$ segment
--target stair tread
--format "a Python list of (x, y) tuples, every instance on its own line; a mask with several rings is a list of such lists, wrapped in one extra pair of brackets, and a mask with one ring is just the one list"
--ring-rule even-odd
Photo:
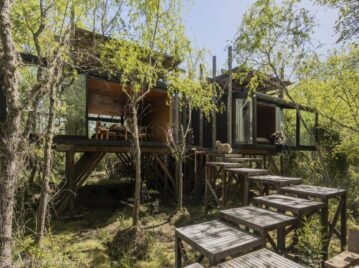
[(208, 257), (218, 261), (226, 257), (237, 255), (242, 252), (245, 252), (259, 246), (263, 246), (264, 239), (260, 237), (241, 230), (225, 222), (217, 220), (201, 223), (183, 227), (176, 229), (176, 236), (197, 250), (202, 254)]
[(320, 209), (324, 206), (323, 202), (314, 201), (306, 199), (277, 194), (272, 194), (274, 195), (270, 195), (253, 198), (253, 202), (257, 204), (270, 206), (278, 209), (286, 211), (290, 211), (296, 215), (300, 214), (304, 214), (312, 212), (315, 210)]
[(292, 225), (298, 218), (283, 214), (252, 206), (244, 206), (246, 207), (241, 207), (224, 210), (220, 211), (219, 216), (224, 219), (231, 222), (238, 224), (243, 225), (249, 228), (260, 232), (274, 230), (285, 226)]
[(283, 187), (281, 189), (282, 192), (297, 194), (310, 196), (314, 197), (325, 198), (332, 197), (344, 194), (346, 191), (342, 189), (337, 188), (333, 188), (318, 186), (317, 186), (302, 184), (298, 185)]
[(298, 184), (302, 182), (303, 180), (302, 178), (288, 177), (284, 176), (270, 175), (261, 175), (257, 176), (252, 176), (248, 178), (252, 181), (253, 181), (275, 185), (281, 186), (285, 186), (294, 184)]

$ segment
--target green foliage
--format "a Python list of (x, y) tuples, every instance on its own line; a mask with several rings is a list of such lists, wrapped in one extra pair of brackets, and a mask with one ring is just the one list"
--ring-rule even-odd
[[(310, 35), (313, 30), (314, 22), (313, 18), (306, 9), (298, 7), (299, 0), (288, 0), (282, 1), (282, 5), (277, 4), (276, 0), (257, 0), (244, 15), (243, 19), (235, 40), (235, 44), (237, 55), (237, 60), (249, 69), (254, 68), (259, 70), (266, 74), (270, 74), (279, 79), (283, 80), (291, 77), (298, 64), (307, 50), (306, 45), (310, 40)], [(254, 79), (258, 79), (254, 75)]]
[(316, 0), (317, 3), (328, 6), (338, 9), (339, 13), (339, 17), (336, 22), (336, 29), (339, 35), (338, 42), (350, 40), (350, 39), (357, 40), (359, 39), (359, 2), (354, 0)]
[(359, 111), (359, 47), (355, 45), (351, 45), (345, 49), (338, 51), (333, 51), (324, 62), (317, 58), (311, 59), (302, 64), (299, 73), (300, 81), (291, 91), (296, 100), (316, 109), (320, 115), (320, 125), (329, 131), (327, 135), (334, 136), (329, 133), (338, 133), (339, 135), (331, 149), (333, 158), (339, 152), (344, 152), (352, 164), (358, 163), (359, 149), (359, 123), (358, 119)]

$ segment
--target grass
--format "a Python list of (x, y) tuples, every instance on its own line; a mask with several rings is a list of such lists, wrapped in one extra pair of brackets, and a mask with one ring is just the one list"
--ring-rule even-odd
[[(123, 205), (114, 210), (102, 209), (92, 210), (82, 210), (83, 217), (75, 220), (52, 220), (51, 229), (45, 239), (41, 248), (35, 246), (31, 234), (16, 241), (14, 257), (16, 267), (132, 267), (139, 268), (174, 267), (174, 234), (175, 226), (182, 226), (202, 222), (217, 217), (213, 212), (206, 218), (203, 212), (203, 204), (199, 202), (186, 205), (190, 216), (181, 217), (177, 215), (173, 216), (175, 209), (175, 204), (164, 200), (159, 210), (154, 214), (146, 207), (141, 207), (141, 223), (147, 243), (142, 249), (136, 248), (130, 253), (124, 249), (122, 244), (114, 243), (115, 239), (131, 226), (131, 208)], [(307, 236), (303, 236), (303, 246), (313, 245), (312, 227), (309, 226)], [(339, 242), (336, 238), (331, 244), (332, 255), (340, 249)], [(194, 262), (198, 254), (186, 247), (190, 261)], [(358, 222), (350, 221), (348, 225), (352, 228), (358, 228)], [(306, 253), (313, 249), (306, 248)], [(142, 251), (136, 253), (136, 249)], [(137, 253), (141, 253), (139, 258)], [(307, 237), (308, 242), (304, 241)]]

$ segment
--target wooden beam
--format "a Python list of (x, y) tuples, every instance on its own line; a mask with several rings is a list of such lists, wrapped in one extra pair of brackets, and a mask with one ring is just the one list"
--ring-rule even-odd
[[(216, 113), (215, 109), (213, 109), (212, 114), (212, 147), (215, 148), (217, 136), (216, 133), (217, 132), (216, 129), (217, 126), (216, 121)], [(212, 86), (213, 102), (216, 103), (216, 91), (215, 87), (216, 79), (216, 56), (213, 56), (213, 84)]]
[(257, 100), (256, 95), (253, 95), (252, 98), (252, 133), (253, 145), (256, 145), (257, 143)]
[[(199, 146), (202, 147), (203, 147), (204, 143), (203, 135), (204, 127), (203, 114), (201, 110), (199, 108)], [(200, 75), (201, 81), (202, 81), (204, 74), (204, 67), (201, 63), (200, 68)]]
[(232, 118), (232, 101), (233, 103), (232, 96), (232, 48), (231, 45), (228, 49), (228, 81), (227, 100), (227, 143), (232, 144)]
[(176, 184), (175, 181), (173, 177), (170, 173), (166, 166), (163, 162), (156, 153), (155, 155), (155, 159), (159, 165), (162, 170), (165, 174), (170, 180), (171, 181), (173, 186), (177, 185)]
[(75, 153), (73, 147), (68, 151), (66, 153), (66, 178), (68, 187), (68, 191), (70, 194), (69, 208), (70, 210), (71, 215), (74, 215), (75, 213), (75, 190), (74, 171), (74, 155)]
[(298, 110), (296, 110), (296, 146), (299, 147), (300, 145), (300, 129), (301, 125), (300, 118), (300, 111)]

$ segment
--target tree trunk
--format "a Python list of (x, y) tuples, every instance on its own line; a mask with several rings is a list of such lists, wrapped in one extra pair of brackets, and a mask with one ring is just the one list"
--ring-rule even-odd
[(12, 234), (14, 205), (16, 182), (21, 170), (21, 156), (19, 156), (19, 146), (21, 141), (20, 136), (20, 101), (18, 71), (18, 58), (15, 45), (13, 41), (11, 30), (12, 27), (10, 18), (11, 0), (0, 0), (0, 36), (3, 54), (1, 61), (1, 67), (4, 74), (4, 78), (3, 91), (5, 94), (7, 109), (6, 117), (4, 121), (0, 126), (0, 267), (11, 267), (12, 263)]
[(40, 245), (44, 234), (49, 198), (50, 193), (50, 189), (49, 185), (52, 162), (52, 148), (54, 129), (55, 107), (56, 104), (55, 99), (55, 94), (56, 90), (53, 86), (50, 90), (49, 116), (48, 118), (47, 129), (45, 139), (44, 157), (43, 168), (43, 174), (41, 191), (40, 202), (37, 212), (36, 242)]
[(132, 123), (133, 133), (132, 133), (134, 144), (134, 151), (135, 173), (135, 187), (134, 198), (133, 219), (133, 226), (138, 226), (139, 224), (139, 208), (140, 204), (141, 188), (141, 152), (139, 138), (138, 121), (137, 108), (135, 104), (133, 104), (132, 107), (132, 117), (133, 121)]
[(178, 179), (178, 201), (177, 210), (182, 210), (183, 206), (183, 161), (181, 156), (180, 159), (177, 161), (176, 162), (177, 171)]

